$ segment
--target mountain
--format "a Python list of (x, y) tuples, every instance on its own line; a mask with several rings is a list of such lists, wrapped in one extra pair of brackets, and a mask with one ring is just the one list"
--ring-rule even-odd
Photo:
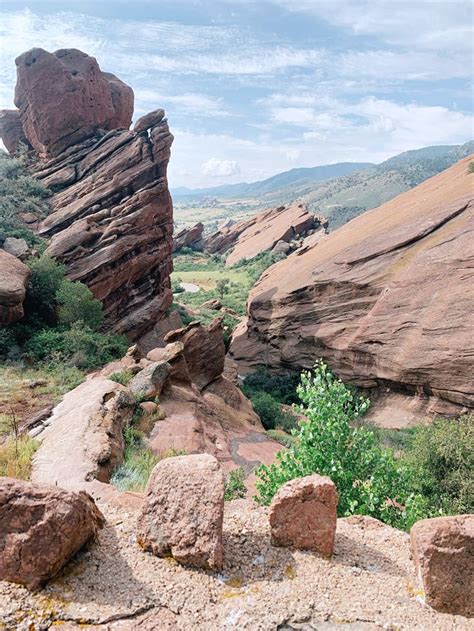
[(180, 187), (170, 190), (174, 198), (193, 198), (207, 196), (219, 197), (229, 199), (236, 199), (246, 197), (254, 197), (276, 192), (288, 186), (302, 186), (332, 178), (339, 177), (372, 166), (372, 163), (357, 163), (346, 162), (307, 168), (296, 168), (275, 175), (267, 179), (251, 183), (242, 183), (223, 185), (215, 187), (192, 189), (185, 187)]

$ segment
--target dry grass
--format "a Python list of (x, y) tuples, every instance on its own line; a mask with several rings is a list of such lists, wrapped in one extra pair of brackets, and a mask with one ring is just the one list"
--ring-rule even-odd
[(38, 441), (26, 435), (22, 435), (16, 441), (14, 437), (10, 437), (4, 444), (0, 445), (0, 476), (4, 476), (27, 480), (30, 475), (32, 458), (39, 444)]

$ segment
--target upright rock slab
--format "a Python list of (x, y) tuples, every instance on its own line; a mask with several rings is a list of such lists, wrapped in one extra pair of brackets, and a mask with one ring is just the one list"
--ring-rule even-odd
[(26, 287), (31, 274), (29, 268), (17, 258), (0, 248), (0, 325), (7, 325), (16, 321), (23, 316), (23, 303), (26, 293)]
[(222, 537), (224, 502), (224, 477), (217, 460), (208, 454), (202, 454), (169, 458), (160, 461), (154, 468), (147, 485), (145, 493), (145, 503), (138, 521), (137, 532), (137, 539), (140, 546), (158, 556), (166, 556), (170, 553), (180, 563), (194, 567), (217, 570), (221, 569), (223, 562), (223, 542)]
[(474, 617), (474, 514), (427, 519), (417, 522), (411, 529), (411, 543), (414, 562), (424, 588), (426, 601), (430, 606), (439, 611), (469, 617)]
[(292, 480), (284, 485), (273, 498), (270, 508), (269, 518), (271, 530), (272, 544), (280, 546), (315, 551), (326, 557), (330, 557), (333, 551), (337, 520), (337, 513), (338, 495), (335, 485), (329, 477), (316, 475), (312, 475)]
[(91, 497), (86, 492), (74, 493), (52, 487), (36, 485), (25, 481), (8, 478), (0, 478), (0, 579), (24, 584), (31, 589), (39, 588), (60, 571), (70, 558), (95, 536), (104, 523), (104, 518)]

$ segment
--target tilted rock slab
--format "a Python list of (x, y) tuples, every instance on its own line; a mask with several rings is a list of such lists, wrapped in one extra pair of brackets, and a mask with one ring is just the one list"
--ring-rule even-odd
[(23, 315), (23, 303), (26, 293), (26, 287), (31, 274), (30, 269), (16, 257), (8, 253), (4, 250), (0, 248), (0, 325), (6, 325), (14, 322), (20, 319)]
[(271, 538), (274, 545), (318, 552), (326, 557), (330, 557), (333, 551), (336, 531), (338, 495), (335, 485), (329, 477), (315, 474), (292, 480), (281, 487), (274, 497), (270, 506), (269, 518), (271, 531)]
[(86, 492), (74, 493), (62, 489), (39, 485), (17, 479), (1, 477), (0, 482), (0, 579), (24, 584), (31, 589), (38, 589), (59, 572), (72, 556), (94, 537), (106, 521), (91, 497)]
[(45, 421), (45, 428), (37, 437), (41, 444), (33, 458), (31, 478), (34, 482), (56, 485), (72, 490), (88, 489), (87, 483), (94, 480), (107, 483), (115, 468), (123, 462), (123, 429), (131, 418), (135, 404), (134, 400), (130, 393), (124, 386), (102, 377), (93, 377), (66, 394), (61, 402), (54, 409), (51, 417)]
[(202, 251), (204, 242), (203, 239), (204, 225), (200, 222), (190, 228), (186, 228), (182, 230), (174, 236), (173, 252), (177, 251), (185, 247), (191, 248), (195, 250)]
[(231, 354), (238, 363), (240, 374), (253, 370), (259, 365), (300, 369), (312, 367), (318, 358), (323, 358), (344, 381), (366, 388), (388, 389), (422, 399), (435, 412), (456, 412), (474, 405), (473, 359), (474, 355), (474, 280), (473, 275), (474, 175), (467, 172), (471, 156), (387, 203), (356, 218), (324, 238), (314, 247), (295, 253), (268, 269), (251, 291), (248, 302), (248, 324), (234, 333)]
[(159, 395), (171, 371), (171, 366), (165, 361), (160, 361), (152, 363), (136, 374), (128, 385), (131, 392), (136, 396), (144, 398), (152, 398)]
[(158, 556), (166, 556), (170, 553), (180, 563), (194, 567), (217, 570), (221, 569), (223, 564), (223, 547), (224, 477), (217, 460), (208, 454), (201, 454), (168, 458), (159, 462), (154, 468), (147, 485), (145, 493), (145, 501), (137, 526), (137, 541), (142, 548)]
[(424, 588), (426, 601), (430, 606), (439, 611), (469, 617), (474, 617), (474, 514), (425, 519), (415, 523), (411, 530), (411, 544), (415, 565)]

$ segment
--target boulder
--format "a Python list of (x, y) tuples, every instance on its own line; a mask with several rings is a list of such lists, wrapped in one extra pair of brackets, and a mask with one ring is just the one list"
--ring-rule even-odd
[(41, 443), (33, 458), (31, 479), (35, 482), (61, 486), (70, 490), (83, 490), (88, 488), (87, 483), (93, 480), (108, 482), (113, 472), (123, 461), (123, 429), (131, 418), (136, 403), (131, 394), (124, 386), (102, 377), (93, 377), (66, 394), (61, 402), (55, 407), (51, 416), (43, 422), (44, 430), (37, 436)]
[(468, 173), (468, 166), (474, 156), (470, 156), (430, 179), (377, 208), (363, 214), (321, 239), (311, 247), (304, 247), (267, 269), (248, 295), (248, 325), (234, 334), (230, 352), (239, 365), (239, 374), (245, 374), (262, 364), (274, 368), (310, 369), (317, 358), (323, 358), (343, 381), (371, 390), (371, 399), (388, 390), (406, 398), (392, 416), (392, 426), (403, 426), (405, 414), (420, 401), (424, 406), (425, 414), (457, 414), (474, 406), (473, 356), (474, 352), (474, 284), (469, 270), (472, 265), (472, 226), (474, 219), (473, 175)]
[(28, 267), (17, 258), (8, 253), (4, 250), (0, 249), (0, 324), (4, 326), (16, 321), (23, 316), (23, 302), (25, 297), (27, 284), (31, 273)]
[(326, 557), (330, 557), (333, 551), (336, 529), (338, 496), (336, 488), (331, 479), (325, 476), (311, 475), (292, 480), (281, 487), (273, 499), (270, 508), (269, 517), (272, 541), (274, 545), (312, 551), (317, 552)]
[(159, 462), (154, 468), (147, 485), (145, 493), (145, 502), (137, 525), (137, 541), (142, 548), (158, 556), (166, 556), (170, 553), (179, 563), (199, 568), (218, 570), (223, 566), (223, 522), (224, 500), (224, 476), (216, 459), (207, 454), (167, 458)]
[(160, 395), (162, 389), (170, 373), (171, 369), (170, 364), (165, 361), (159, 361), (151, 364), (136, 374), (131, 381), (128, 386), (131, 392), (136, 396), (143, 398), (152, 398)]
[(174, 237), (173, 252), (177, 251), (185, 247), (191, 248), (198, 251), (203, 249), (203, 237), (204, 225), (200, 222), (189, 228), (185, 228), (176, 235)]
[(291, 250), (292, 249), (290, 244), (285, 241), (279, 240), (272, 249), (273, 254), (282, 254), (287, 255)]
[(22, 261), (28, 255), (29, 251), (29, 247), (26, 241), (21, 238), (7, 237), (3, 244), (3, 249), (9, 254), (16, 257)]
[(474, 514), (425, 519), (415, 523), (411, 530), (411, 547), (416, 568), (423, 585), (427, 604), (439, 611), (469, 617), (474, 616)]
[(15, 93), (15, 104), (18, 108), (23, 130), (28, 140), (37, 152), (44, 155), (57, 155), (75, 143), (82, 140), (98, 130), (129, 129), (133, 110), (133, 90), (115, 76), (101, 71), (96, 59), (76, 49), (65, 49), (50, 53), (40, 48), (34, 48), (16, 58), (17, 74), (17, 83)]
[(139, 133), (147, 130), (153, 127), (162, 121), (165, 116), (165, 111), (160, 108), (150, 112), (138, 119), (133, 128), (133, 132)]
[(94, 538), (106, 521), (91, 497), (85, 492), (76, 493), (11, 478), (0, 478), (0, 579), (20, 583), (31, 589), (38, 589), (58, 573), (71, 558), (89, 541)]
[(182, 342), (177, 341), (177, 342), (167, 344), (165, 347), (160, 347), (153, 349), (147, 353), (147, 359), (153, 362), (158, 362), (162, 361), (171, 362), (177, 358), (184, 350), (184, 346)]
[(140, 409), (142, 410), (142, 414), (145, 416), (151, 416), (158, 412), (159, 408), (158, 404), (152, 401), (145, 401), (141, 403), (140, 404)]
[(11, 110), (5, 109), (0, 111), (0, 136), (7, 150), (11, 154), (15, 154), (21, 144), (30, 149), (31, 147), (23, 131), (20, 116), (18, 110)]
[(223, 305), (222, 304), (220, 300), (216, 298), (207, 301), (202, 304), (200, 308), (203, 309), (217, 310), (221, 310)]

